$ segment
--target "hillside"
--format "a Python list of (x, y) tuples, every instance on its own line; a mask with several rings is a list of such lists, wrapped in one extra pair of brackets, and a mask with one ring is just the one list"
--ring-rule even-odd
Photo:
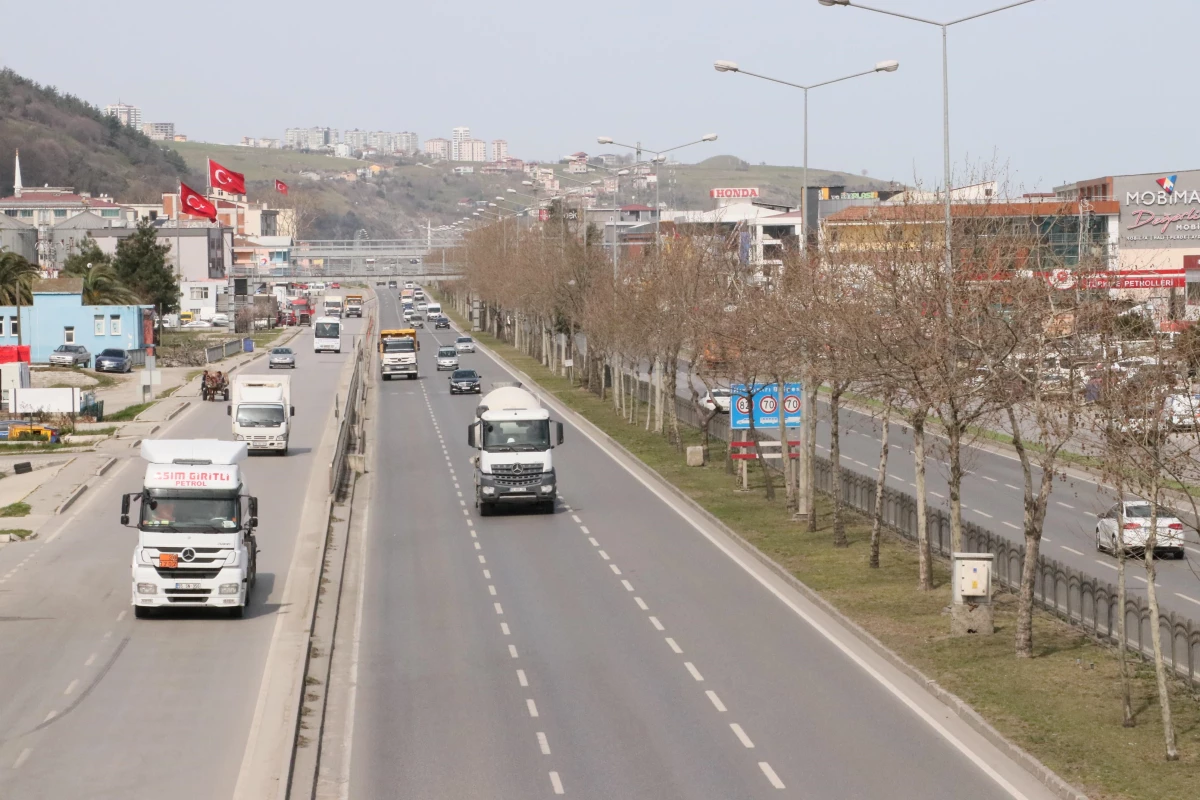
[(140, 132), (121, 125), (97, 108), (70, 94), (63, 94), (53, 87), (43, 87), (9, 70), (0, 70), (0, 196), (11, 194), (14, 177), (14, 151), (20, 149), (23, 180), (26, 186), (71, 186), (80, 191), (111, 195), (127, 202), (148, 202), (158, 199), (163, 191), (174, 190), (187, 167), (177, 154), (162, 148)]
[[(660, 194), (663, 201), (691, 208), (710, 208), (712, 202), (709, 196), (709, 189), (720, 187), (755, 187), (760, 189), (762, 200), (798, 206), (803, 187), (803, 168), (790, 166), (751, 165), (736, 156), (719, 155), (693, 165), (665, 165), (661, 170)], [(892, 181), (878, 179), (837, 171), (809, 167), (808, 174), (808, 186), (839, 186), (866, 191), (888, 188), (893, 185)]]

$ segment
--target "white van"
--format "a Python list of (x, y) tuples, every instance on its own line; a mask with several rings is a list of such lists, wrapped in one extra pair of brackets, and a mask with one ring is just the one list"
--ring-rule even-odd
[(341, 352), (341, 336), (342, 324), (340, 319), (332, 317), (319, 317), (314, 322), (314, 352)]

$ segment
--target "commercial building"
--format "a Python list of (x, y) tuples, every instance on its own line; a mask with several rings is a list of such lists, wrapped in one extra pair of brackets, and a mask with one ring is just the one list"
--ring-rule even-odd
[(175, 130), (175, 126), (173, 122), (150, 122), (141, 124), (141, 129), (144, 134), (151, 139), (157, 141), (174, 141), (176, 135)]
[(153, 307), (146, 305), (83, 305), (81, 278), (61, 278), (35, 282), (32, 288), (32, 305), (22, 306), (19, 311), (15, 306), (0, 306), (0, 346), (17, 345), (18, 337), (31, 348), (31, 360), (35, 363), (47, 363), (51, 352), (62, 344), (80, 344), (95, 354), (106, 348), (137, 350), (153, 342)]
[(119, 102), (119, 103), (106, 106), (104, 112), (106, 115), (116, 117), (121, 124), (133, 128), (137, 130), (141, 130), (142, 122), (142, 113), (140, 108)]
[(471, 140), (470, 127), (455, 127), (452, 131), (450, 154), (450, 158), (455, 161), (468, 160), (463, 154), (463, 144)]
[[(157, 234), (159, 240), (171, 246), (165, 260), (168, 267), (180, 280), (186, 282), (223, 281), (227, 279), (232, 268), (233, 230), (227, 227), (216, 227), (207, 222), (195, 223), (183, 222), (181, 226), (174, 221), (165, 221), (158, 227)], [(102, 252), (115, 254), (119, 241), (133, 234), (136, 229), (128, 228), (109, 228), (91, 231), (88, 235), (96, 241)]]
[(425, 154), (437, 159), (444, 160), (451, 160), (452, 149), (452, 145), (451, 141), (443, 138), (435, 138), (426, 140), (423, 147)]

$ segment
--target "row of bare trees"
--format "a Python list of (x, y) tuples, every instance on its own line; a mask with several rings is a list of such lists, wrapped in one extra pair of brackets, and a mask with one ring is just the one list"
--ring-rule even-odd
[[(951, 549), (963, 550), (963, 487), (975, 438), (985, 429), (1005, 432), (1023, 471), (1024, 551), (1014, 643), (1016, 657), (1034, 657), (1033, 618), (1043, 528), (1052, 493), (1065, 481), (1065, 461), (1084, 459), (1119, 491), (1152, 501), (1150, 539), (1136, 552), (1145, 572), (1167, 759), (1177, 758), (1169, 702), (1170, 668), (1163, 659), (1154, 577), (1158, 508), (1167, 501), (1192, 507), (1199, 433), (1176, 431), (1179, 416), (1163, 412), (1192, 397), (1190, 381), (1200, 357), (1200, 338), (1187, 331), (1175, 337), (1159, 334), (1140, 306), (1108, 289), (1109, 252), (1088, 239), (1085, 219), (1075, 248), (1050, 235), (1076, 212), (1065, 206), (1052, 215), (997, 201), (957, 209), (948, 260), (940, 206), (885, 206), (824, 234), (820, 248), (783, 247), (772, 264), (747, 265), (740, 254), (740, 230), (733, 226), (672, 226), (641, 246), (625, 246), (617, 267), (595, 228), (586, 234), (552, 206), (549, 220), (531, 226), (511, 218), (471, 232), (456, 259), (467, 271), (454, 299), (464, 311), (475, 303), (482, 328), (612, 402), (614, 413), (682, 447), (678, 403), (693, 404), (705, 438), (714, 411), (700, 402), (705, 389), (736, 384), (752, 387), (801, 379), (807, 392), (821, 386), (828, 409), (833, 486), (840, 486), (842, 409), (849, 398), (877, 407), (880, 436), (875, 512), (866, 569), (879, 567), (890, 423), (900, 420), (911, 434), (918, 510), (917, 589), (936, 589), (927, 515), (926, 463), (935, 446), (946, 457)], [(778, 478), (765, 469), (767, 498), (784, 495), (781, 511), (817, 529), (819, 516), (811, 510), (817, 415), (808, 413), (805, 451), (796, 459), (783, 458)], [(831, 522), (834, 546), (848, 545), (841, 492), (833, 492)], [(1125, 607), (1127, 549), (1116, 547), (1120, 609)], [(1127, 667), (1121, 648), (1125, 723), (1132, 724)], [(750, 439), (789, 438), (780, 413), (780, 431), (750, 431)], [(641, 382), (650, 383), (648, 402), (641, 401)], [(1117, 636), (1125, 641), (1123, 613)]]

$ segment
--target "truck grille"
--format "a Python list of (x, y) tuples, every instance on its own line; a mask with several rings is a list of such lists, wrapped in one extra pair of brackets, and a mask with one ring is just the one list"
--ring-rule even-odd
[(540, 463), (514, 464), (492, 465), (492, 476), (497, 484), (508, 486), (530, 486), (540, 484), (544, 465)]
[(156, 571), (161, 578), (166, 578), (180, 581), (209, 580), (216, 578), (221, 571), (221, 567), (213, 568), (169, 568), (155, 567)]

